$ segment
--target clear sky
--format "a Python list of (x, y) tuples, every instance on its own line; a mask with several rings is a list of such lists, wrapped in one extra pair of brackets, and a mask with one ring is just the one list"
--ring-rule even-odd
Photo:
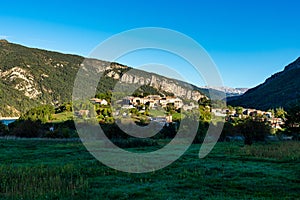
[[(232, 87), (252, 87), (262, 82), (272, 74), (283, 69), (288, 64), (300, 56), (300, 1), (296, 0), (196, 0), (147, 0), (68, 1), (15, 1), (2, 1), (0, 9), (0, 38), (5, 38), (10, 41), (28, 46), (87, 56), (101, 42), (114, 34), (134, 28), (145, 27), (161, 27), (176, 30), (191, 37), (204, 47), (216, 64), (222, 76), (224, 85)], [(126, 59), (124, 64), (135, 65), (134, 60)], [(177, 66), (179, 73), (181, 68)], [(196, 83), (195, 79), (190, 82)]]

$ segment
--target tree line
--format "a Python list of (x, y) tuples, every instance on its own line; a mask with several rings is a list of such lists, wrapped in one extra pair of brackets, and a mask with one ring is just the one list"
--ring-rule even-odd
[[(58, 123), (52, 123), (53, 118), (53, 114), (68, 112), (72, 112), (73, 108), (80, 105), (65, 103), (56, 107), (49, 105), (38, 106), (21, 115), (20, 119), (8, 126), (8, 127), (0, 123), (0, 133), (2, 136), (7, 135), (11, 135), (19, 137), (40, 137), (59, 138), (78, 137), (73, 120), (69, 120)], [(174, 117), (173, 123), (167, 124), (162, 129), (153, 139), (172, 139), (177, 133), (182, 117), (187, 118), (198, 118), (199, 128), (194, 142), (201, 143), (205, 137), (209, 126), (213, 126), (216, 128), (221, 125), (217, 123), (213, 124), (211, 122), (211, 116), (210, 107), (211, 103), (209, 100), (201, 99), (198, 103), (199, 105), (198, 112), (185, 112), (180, 115), (181, 111), (180, 109), (176, 109), (171, 105), (167, 105), (165, 112), (170, 115), (179, 116), (181, 117)], [(238, 117), (225, 122), (219, 141), (225, 141), (227, 136), (235, 136), (240, 135), (244, 137), (244, 143), (250, 145), (254, 142), (264, 141), (266, 137), (272, 133), (272, 131), (270, 124), (260, 116), (253, 116), (249, 117), (241, 118)], [(279, 134), (284, 134), (292, 136), (296, 139), (299, 139), (300, 131), (300, 104), (296, 104), (286, 111), (281, 108), (270, 110), (274, 116), (282, 118), (285, 122), (284, 130), (278, 131)], [(130, 138), (128, 135), (120, 130), (115, 122), (110, 106), (106, 106), (94, 105), (98, 122), (109, 138), (112, 139), (117, 138), (126, 139)], [(137, 107), (127, 111), (133, 116), (139, 117), (138, 125), (146, 125), (150, 122), (142, 117), (149, 115), (149, 112), (140, 113)], [(112, 94), (108, 92), (109, 93), (97, 94), (96, 97), (110, 100)], [(228, 110), (236, 109), (236, 113), (242, 113), (242, 107), (228, 107)], [(185, 127), (187, 132), (189, 131), (189, 127)]]

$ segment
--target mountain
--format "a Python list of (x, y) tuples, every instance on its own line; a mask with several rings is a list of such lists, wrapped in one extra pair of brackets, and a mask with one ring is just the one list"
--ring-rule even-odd
[(249, 89), (247, 88), (238, 88), (224, 87), (226, 86), (222, 87), (218, 87), (204, 86), (206, 87), (202, 87), (200, 88), (207, 89), (214, 89), (212, 90), (220, 91), (225, 93), (227, 97), (238, 96), (243, 94)]
[(103, 73), (104, 76), (99, 83), (97, 88), (98, 92), (104, 92), (114, 89), (114, 85), (119, 82), (125, 87), (131, 84), (140, 85), (144, 85), (144, 89), (161, 94), (170, 95), (174, 95), (184, 99), (198, 100), (208, 94), (208, 90), (198, 88), (190, 84), (178, 80), (172, 79), (156, 74), (134, 69), (117, 63), (85, 58), (80, 56), (66, 54), (33, 48), (29, 48), (18, 44), (14, 44), (4, 40), (0, 40), (0, 110), (0, 117), (9, 116), (18, 116), (22, 113), (35, 106), (42, 104), (47, 104), (58, 105), (64, 102), (70, 102), (72, 97), (73, 84), (76, 76), (79, 69), (86, 69), (87, 65), (91, 65), (96, 69), (94, 73)]
[(241, 106), (249, 108), (254, 108), (263, 110), (267, 110), (267, 109), (280, 107), (287, 108), (292, 104), (300, 100), (300, 56), (299, 58), (284, 68), (284, 70), (273, 75), (269, 78), (263, 83), (249, 90), (244, 94), (240, 96), (228, 98), (227, 103), (234, 106)]

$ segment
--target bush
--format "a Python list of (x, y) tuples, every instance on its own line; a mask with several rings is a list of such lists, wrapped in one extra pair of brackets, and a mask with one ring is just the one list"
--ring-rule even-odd
[(251, 145), (254, 141), (265, 141), (265, 137), (269, 134), (271, 133), (271, 128), (269, 125), (262, 121), (257, 121), (250, 118), (246, 119), (236, 126), (241, 134), (245, 137), (245, 141), (243, 142), (247, 145)]
[(204, 121), (200, 121), (199, 124), (199, 125), (198, 129), (197, 134), (194, 140), (194, 143), (201, 143), (203, 142), (208, 130), (209, 124), (209, 123)]
[(76, 131), (68, 127), (62, 126), (61, 126), (57, 128), (53, 131), (47, 131), (44, 135), (43, 137), (48, 138), (71, 138), (78, 137), (78, 136), (76, 132)]
[(237, 134), (236, 131), (236, 130), (232, 123), (228, 122), (225, 122), (224, 124), (220, 138), (220, 141), (225, 141), (226, 137), (228, 136), (232, 136)]
[(53, 106), (49, 105), (45, 105), (37, 107), (31, 109), (20, 117), (21, 120), (27, 120), (36, 121), (38, 120), (44, 123), (48, 122), (47, 121), (52, 119), (52, 114), (56, 113), (55, 112), (55, 110)]
[(290, 107), (290, 108), (287, 112), (286, 118), (287, 118), (286, 122), (287, 132), (285, 132), (289, 135), (293, 135), (295, 138), (299, 138), (300, 136), (300, 104), (299, 102), (294, 105)]
[(37, 120), (38, 121), (26, 120), (17, 120), (17, 121), (10, 124), (9, 123), (10, 135), (13, 135), (17, 137), (26, 137), (30, 138), (37, 137), (41, 137), (45, 131), (42, 126), (42, 125), (41, 121)]
[(7, 126), (4, 124), (0, 122), (0, 136), (3, 136), (8, 135), (8, 126)]

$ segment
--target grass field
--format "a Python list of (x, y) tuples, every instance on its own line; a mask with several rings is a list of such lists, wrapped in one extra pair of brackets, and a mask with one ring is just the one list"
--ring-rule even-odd
[(0, 199), (299, 199), (300, 193), (300, 142), (287, 142), (267, 144), (256, 144), (246, 148), (237, 143), (218, 143), (211, 153), (204, 159), (197, 158), (200, 145), (194, 145), (178, 160), (166, 168), (151, 173), (141, 174), (132, 174), (116, 171), (103, 165), (91, 156), (80, 142), (68, 142), (23, 140), (0, 140)]
[(52, 121), (51, 119), (51, 122), (56, 123), (65, 122), (63, 121), (72, 120), (73, 118), (73, 112), (61, 112), (63, 113), (54, 114), (52, 115), (53, 119)]

